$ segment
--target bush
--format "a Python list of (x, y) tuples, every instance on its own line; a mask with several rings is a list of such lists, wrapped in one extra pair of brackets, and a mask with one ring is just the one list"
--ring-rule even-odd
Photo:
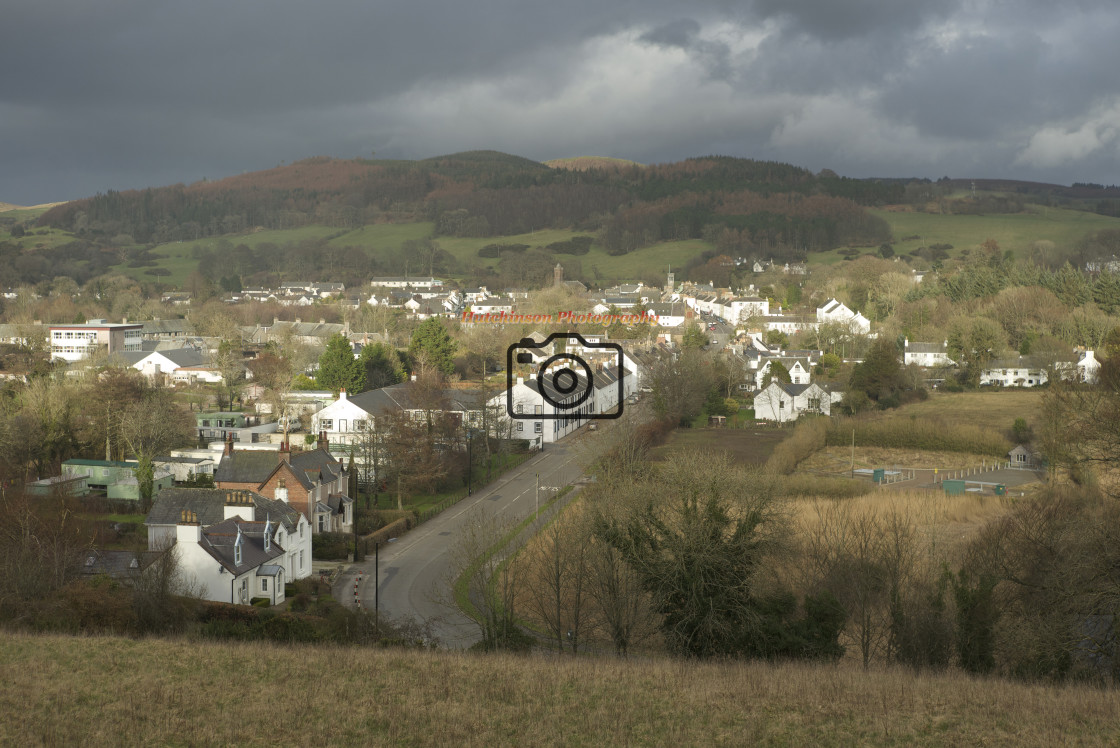
[(799, 422), (790, 436), (776, 446), (766, 464), (767, 469), (780, 474), (787, 475), (792, 474), (800, 463), (825, 446), (828, 429), (828, 422), (820, 417)]
[(588, 253), (593, 242), (593, 237), (589, 236), (576, 236), (569, 240), (551, 243), (545, 248), (552, 252), (559, 254), (584, 255)]
[(348, 533), (319, 533), (312, 535), (312, 550), (314, 559), (323, 560), (346, 560), (350, 551), (352, 550), (353, 536)]

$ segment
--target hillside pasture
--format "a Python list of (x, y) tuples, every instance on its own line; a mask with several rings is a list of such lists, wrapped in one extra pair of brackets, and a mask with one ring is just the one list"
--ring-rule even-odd
[[(951, 244), (950, 256), (958, 257), (962, 249), (974, 249), (987, 240), (994, 239), (1003, 251), (1010, 250), (1022, 258), (1029, 257), (1032, 245), (1039, 240), (1052, 241), (1059, 248), (1070, 248), (1085, 235), (1104, 229), (1120, 229), (1120, 219), (1086, 212), (1032, 205), (1029, 212), (1009, 214), (967, 215), (946, 215), (911, 212), (898, 212), (876, 209), (868, 211), (888, 222), (895, 240), (893, 247), (897, 255), (911, 253), (920, 247), (935, 244)], [(902, 242), (902, 237), (919, 236)]]

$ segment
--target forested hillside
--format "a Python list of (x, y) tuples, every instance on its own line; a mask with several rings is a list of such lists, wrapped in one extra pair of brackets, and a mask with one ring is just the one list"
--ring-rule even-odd
[(286, 229), (314, 223), (345, 228), (387, 221), (432, 220), (439, 236), (486, 237), (513, 235), (546, 228), (602, 229), (607, 250), (617, 255), (667, 239), (699, 238), (716, 226), (746, 232), (745, 241), (776, 249), (786, 245), (797, 251), (830, 247), (838, 243), (872, 244), (890, 237), (885, 223), (867, 215), (862, 207), (890, 202), (901, 195), (901, 185), (817, 175), (791, 165), (721, 157), (698, 158), (661, 166), (568, 170), (494, 152), (473, 152), (413, 162), (391, 162), (313, 158), (278, 168), (217, 181), (125, 192), (110, 192), (52, 208), (39, 219), (39, 225), (64, 229), (93, 242), (126, 235), (141, 245), (230, 234), (252, 228)]

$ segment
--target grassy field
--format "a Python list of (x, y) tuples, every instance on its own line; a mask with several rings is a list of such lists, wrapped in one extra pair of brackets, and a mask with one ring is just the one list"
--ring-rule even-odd
[[(1017, 214), (967, 215), (942, 215), (923, 213), (910, 213), (875, 210), (869, 211), (889, 222), (895, 239), (894, 250), (899, 254), (912, 252), (919, 247), (937, 243), (952, 244), (954, 248), (951, 253), (956, 256), (961, 249), (973, 249), (988, 239), (995, 239), (1003, 250), (1011, 250), (1021, 257), (1027, 257), (1032, 244), (1040, 240), (1052, 240), (1059, 248), (1070, 247), (1084, 235), (1104, 229), (1120, 228), (1120, 219), (1084, 212), (1034, 206), (1032, 212)], [(918, 239), (900, 241), (908, 236), (918, 236)]]
[(680, 450), (722, 451), (728, 453), (735, 462), (740, 464), (761, 465), (765, 463), (774, 447), (788, 435), (789, 431), (760, 425), (756, 428), (733, 429), (715, 428), (675, 429), (664, 444), (654, 449), (651, 454), (651, 459), (658, 461), (665, 459), (669, 452)]
[[(1002, 248), (1026, 257), (1035, 241), (1050, 240), (1060, 248), (1072, 247), (1084, 235), (1103, 229), (1120, 227), (1120, 219), (1071, 210), (1033, 206), (1030, 213), (971, 216), (870, 210), (890, 224), (896, 253), (903, 254), (931, 244), (951, 244), (954, 258), (963, 250), (975, 248), (988, 239), (995, 239)], [(352, 230), (316, 225), (156, 245), (151, 254), (159, 258), (156, 275), (147, 268), (116, 267), (117, 271), (139, 279), (151, 280), (154, 276), (163, 282), (178, 286), (198, 264), (192, 255), (195, 248), (216, 248), (222, 240), (254, 247), (267, 242), (282, 246), (310, 239), (327, 239), (332, 246), (358, 246), (370, 253), (395, 252), (408, 240), (420, 240), (431, 236), (435, 226), (429, 222), (402, 224), (375, 224)], [(578, 259), (585, 277), (606, 285), (619, 280), (639, 279), (649, 273), (663, 273), (712, 248), (700, 239), (661, 243), (619, 256), (609, 255), (594, 243), (586, 256), (556, 255), (558, 261)], [(499, 259), (478, 257), (479, 249), (489, 244), (524, 244), (538, 249), (586, 232), (546, 229), (516, 236), (476, 238), (436, 237), (437, 244), (456, 258), (464, 268), (475, 266), (495, 267)], [(74, 240), (71, 233), (49, 229), (36, 229), (16, 242), (25, 248), (52, 247)], [(837, 250), (812, 254), (810, 264), (831, 265), (844, 260)], [(46, 208), (5, 211), (4, 216), (29, 223), (39, 216)], [(0, 228), (0, 240), (11, 240), (9, 233)]]
[[(751, 663), (706, 664), (655, 659), (641, 661), (478, 655), (282, 645), (2, 634), (0, 640), (0, 741), (4, 745), (383, 745), (438, 746), (777, 745), (1109, 745), (1120, 741), (1120, 701), (1112, 690), (1026, 685), (947, 674), (915, 676), (903, 670), (863, 670), (855, 667)], [(294, 687), (302, 698), (276, 700)]]
[(1010, 430), (1016, 418), (1024, 418), (1029, 425), (1038, 425), (1040, 408), (1045, 392), (1041, 390), (1021, 389), (1023, 390), (1008, 389), (1001, 391), (980, 391), (955, 393), (933, 392), (927, 400), (910, 404), (888, 413), (888, 417), (907, 418), (939, 418), (960, 425), (970, 425), (999, 430)]

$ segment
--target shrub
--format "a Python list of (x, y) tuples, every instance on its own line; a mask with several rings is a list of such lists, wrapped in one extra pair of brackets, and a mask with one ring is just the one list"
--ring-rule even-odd
[(320, 533), (312, 535), (312, 548), (313, 558), (321, 560), (346, 560), (352, 547), (353, 537), (348, 533)]
[(828, 429), (827, 420), (820, 418), (801, 420), (788, 437), (776, 446), (766, 464), (767, 469), (780, 474), (787, 475), (792, 474), (800, 463), (825, 446)]

